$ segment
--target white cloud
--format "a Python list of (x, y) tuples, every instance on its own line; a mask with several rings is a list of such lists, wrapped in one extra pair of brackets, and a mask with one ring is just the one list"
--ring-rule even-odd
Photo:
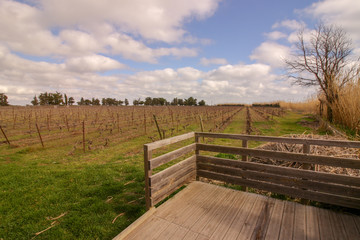
[(277, 22), (271, 27), (274, 29), (284, 27), (282, 28), (286, 28), (292, 30), (298, 30), (304, 27), (305, 25), (305, 23), (301, 21), (293, 20), (282, 20), (284, 21)]
[(80, 72), (103, 72), (116, 69), (121, 69), (125, 68), (125, 65), (120, 63), (117, 61), (113, 59), (104, 56), (98, 55), (88, 55), (90, 56), (81, 57), (69, 58), (66, 62), (65, 64), (67, 69), (71, 71)]
[(326, 23), (335, 24), (344, 27), (351, 35), (354, 41), (360, 41), (360, 1), (348, 0), (326, 0), (322, 1), (316, 2), (309, 7), (303, 10), (305, 13), (309, 14), (313, 17), (320, 19)]
[(288, 58), (290, 53), (290, 48), (284, 45), (279, 44), (275, 42), (263, 42), (260, 46), (255, 49), (250, 57), (251, 60), (256, 60), (259, 62), (268, 64), (274, 67), (283, 67), (284, 65), (284, 59)]
[(224, 65), (228, 63), (226, 59), (222, 58), (209, 58), (211, 59), (205, 58), (201, 58), (200, 63), (200, 64), (205, 66), (214, 65)]
[(285, 33), (277, 31), (272, 31), (274, 32), (265, 33), (265, 36), (270, 40), (278, 40), (284, 38), (288, 37), (287, 36)]
[(168, 42), (176, 42), (182, 39), (186, 32), (182, 27), (183, 23), (193, 18), (200, 19), (204, 19), (214, 14), (215, 10), (217, 9), (219, 0), (199, 0), (195, 1), (189, 0), (176, 0), (172, 1), (164, 0), (130, 0), (124, 1), (104, 0), (100, 1), (94, 0), (64, 0), (60, 1), (56, 0), (40, 0), (41, 6), (44, 11), (45, 17), (51, 25), (65, 27), (79, 25), (86, 28), (87, 27), (100, 22), (110, 22), (122, 32), (128, 32), (132, 34), (138, 34), (147, 39)]

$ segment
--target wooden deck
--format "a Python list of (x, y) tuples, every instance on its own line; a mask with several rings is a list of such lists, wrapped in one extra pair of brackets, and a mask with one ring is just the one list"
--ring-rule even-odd
[(191, 183), (183, 190), (159, 207), (152, 209), (116, 237), (114, 239), (188, 239), (287, 239), (324, 239), (328, 240), (335, 239), (360, 239), (360, 216), (339, 213), (332, 211), (266, 197), (261, 195), (253, 194), (234, 190), (206, 183), (196, 181)]

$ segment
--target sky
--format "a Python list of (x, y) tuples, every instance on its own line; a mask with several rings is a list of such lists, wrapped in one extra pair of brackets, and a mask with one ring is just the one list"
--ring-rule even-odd
[(316, 95), (317, 88), (305, 88), (291, 84), (291, 80), (287, 79), (283, 60), (290, 57), (295, 48), (298, 30), (303, 29), (305, 34), (310, 34), (315, 25), (321, 22), (328, 24), (336, 24), (344, 28), (352, 39), (355, 56), (360, 56), (360, 0), (291, 1), (285, 0), (150, 0), (27, 0), (20, 1), (8, 0), (0, 0), (0, 93), (5, 93), (11, 105), (25, 105), (30, 103), (34, 96), (44, 92), (61, 92), (73, 97), (78, 101), (82, 98), (102, 98), (107, 97), (130, 100), (148, 97), (163, 97), (170, 101), (174, 98), (186, 98), (193, 96), (199, 100), (204, 99), (208, 104), (231, 103), (247, 103), (277, 101), (301, 101)]

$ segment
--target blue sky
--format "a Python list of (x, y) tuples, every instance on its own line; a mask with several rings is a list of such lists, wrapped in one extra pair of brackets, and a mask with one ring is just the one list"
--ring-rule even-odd
[(360, 1), (354, 0), (293, 1), (179, 0), (129, 0), (125, 1), (107, 0), (28, 0), (22, 1), (0, 0), (0, 91), (8, 95), (10, 104), (28, 105), (35, 94), (47, 91), (59, 91), (78, 100), (82, 97), (89, 98), (113, 97), (119, 99), (130, 99), (150, 97), (164, 97), (170, 100), (175, 97), (186, 98), (190, 96), (215, 104), (233, 102), (248, 103), (280, 100), (293, 101), (305, 100), (316, 93), (316, 88), (302, 88), (294, 85), (285, 77), (283, 60), (289, 57), (294, 48), (297, 31), (302, 27), (309, 36), (315, 24), (321, 21), (327, 24), (339, 24), (346, 30), (353, 42), (355, 56), (360, 56)]

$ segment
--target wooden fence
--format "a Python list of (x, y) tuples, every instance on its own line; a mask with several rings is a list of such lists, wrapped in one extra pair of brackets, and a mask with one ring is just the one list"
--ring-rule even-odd
[[(303, 167), (312, 164), (318, 164), (345, 168), (360, 169), (360, 160), (356, 159), (322, 156), (309, 154), (311, 145), (330, 146), (353, 148), (360, 148), (360, 141), (345, 141), (302, 139), (250, 135), (191, 132), (186, 134), (144, 145), (144, 158), (146, 189), (146, 204), (147, 210), (168, 196), (186, 183), (200, 177), (249, 187), (287, 195), (341, 206), (360, 209), (360, 177), (311, 171), (307, 169), (292, 168), (247, 161), (249, 156), (260, 157), (303, 163)], [(303, 145), (303, 153), (293, 153), (254, 149), (247, 148), (249, 141), (257, 141), (299, 144)], [(182, 141), (194, 137), (196, 142), (176, 150), (157, 157), (152, 158), (152, 150)], [(233, 147), (200, 143), (200, 138), (215, 138), (236, 139), (242, 141), (242, 147)], [(162, 165), (192, 152), (193, 155), (164, 170), (152, 175), (152, 170)], [(208, 155), (209, 152), (236, 154), (242, 156), (242, 161), (221, 158)]]

